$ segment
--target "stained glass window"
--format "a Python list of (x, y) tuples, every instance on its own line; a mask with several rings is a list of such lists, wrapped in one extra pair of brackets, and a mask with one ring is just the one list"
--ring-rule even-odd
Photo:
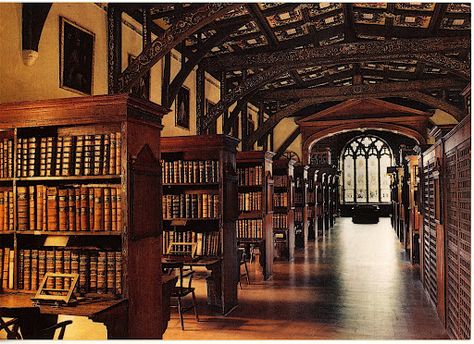
[(343, 198), (345, 203), (385, 203), (390, 202), (390, 178), (386, 172), (388, 167), (392, 165), (392, 155), (391, 150), (387, 143), (375, 136), (371, 135), (363, 135), (355, 138), (348, 143), (343, 151), (341, 156), (343, 171)]

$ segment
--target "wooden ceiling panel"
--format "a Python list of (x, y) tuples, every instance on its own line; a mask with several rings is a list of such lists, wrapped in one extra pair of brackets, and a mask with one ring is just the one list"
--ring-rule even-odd
[(428, 28), (430, 23), (431, 17), (432, 16), (425, 16), (417, 15), (419, 16), (403, 15), (397, 15), (394, 19), (393, 25), (396, 26), (402, 27), (419, 28)]

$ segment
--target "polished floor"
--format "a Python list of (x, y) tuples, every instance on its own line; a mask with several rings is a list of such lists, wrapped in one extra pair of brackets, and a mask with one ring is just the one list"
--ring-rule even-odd
[(354, 225), (349, 218), (339, 218), (335, 227), (322, 238), (297, 253), (294, 262), (280, 262), (274, 264), (274, 278), (269, 281), (259, 280), (256, 264), (252, 264), (251, 285), (242, 282), (243, 289), (239, 291), (239, 307), (226, 317), (213, 313), (206, 307), (204, 278), (195, 281), (199, 299), (200, 323), (196, 322), (191, 312), (185, 315), (185, 332), (180, 329), (177, 313), (173, 314), (164, 338), (169, 340), (186, 339), (406, 339), (448, 339), (447, 335), (438, 319), (434, 308), (427, 299), (419, 279), (419, 272), (406, 261), (388, 218), (383, 218), (378, 225)]

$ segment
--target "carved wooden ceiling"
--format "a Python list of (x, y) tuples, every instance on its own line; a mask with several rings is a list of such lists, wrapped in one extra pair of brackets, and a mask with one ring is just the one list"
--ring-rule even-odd
[[(280, 52), (294, 52), (349, 43), (390, 42), (400, 39), (411, 40), (448, 37), (453, 39), (470, 38), (470, 21), (471, 9), (468, 3), (274, 3), (249, 3), (239, 5), (187, 37), (178, 48), (187, 58), (198, 52), (206, 40), (225, 31), (224, 38), (205, 53), (203, 62), (204, 68), (219, 80), (224, 72), (228, 90), (236, 88), (254, 75), (261, 73), (267, 68), (254, 63), (258, 54)], [(432, 63), (433, 59), (421, 59), (418, 54), (396, 54), (391, 58), (375, 58), (365, 57), (358, 59), (336, 60), (333, 64), (319, 63), (301, 65), (295, 64), (294, 68), (282, 68), (283, 73), (260, 84), (251, 91), (251, 101), (258, 103), (262, 100), (259, 96), (260, 92), (279, 90), (348, 86), (452, 78), (460, 81), (458, 85), (447, 87), (442, 85), (422, 91), (428, 95), (460, 107), (462, 100), (459, 93), (469, 81), (453, 74), (456, 64), (470, 65), (470, 46), (463, 49), (454, 49), (441, 52), (436, 56), (449, 60), (452, 68), (444, 68), (442, 63)], [(146, 4), (155, 25), (152, 29), (159, 32), (175, 24), (183, 14), (202, 5), (197, 3), (189, 4)], [(265, 99), (265, 109), (272, 114), (293, 101)], [(127, 12), (138, 19), (143, 7), (131, 8)], [(220, 60), (226, 63), (223, 71), (215, 66)], [(423, 108), (422, 102), (415, 104)]]

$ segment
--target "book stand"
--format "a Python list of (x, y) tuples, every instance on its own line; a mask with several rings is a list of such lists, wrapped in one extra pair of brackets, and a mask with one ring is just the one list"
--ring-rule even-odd
[[(42, 280), (38, 290), (34, 298), (30, 298), (35, 306), (40, 305), (51, 305), (56, 307), (76, 305), (77, 299), (73, 292), (76, 287), (79, 277), (77, 273), (70, 274), (58, 273), (46, 273)], [(46, 283), (49, 278), (63, 278), (63, 286), (65, 278), (72, 280), (68, 289), (54, 288), (46, 288)]]

